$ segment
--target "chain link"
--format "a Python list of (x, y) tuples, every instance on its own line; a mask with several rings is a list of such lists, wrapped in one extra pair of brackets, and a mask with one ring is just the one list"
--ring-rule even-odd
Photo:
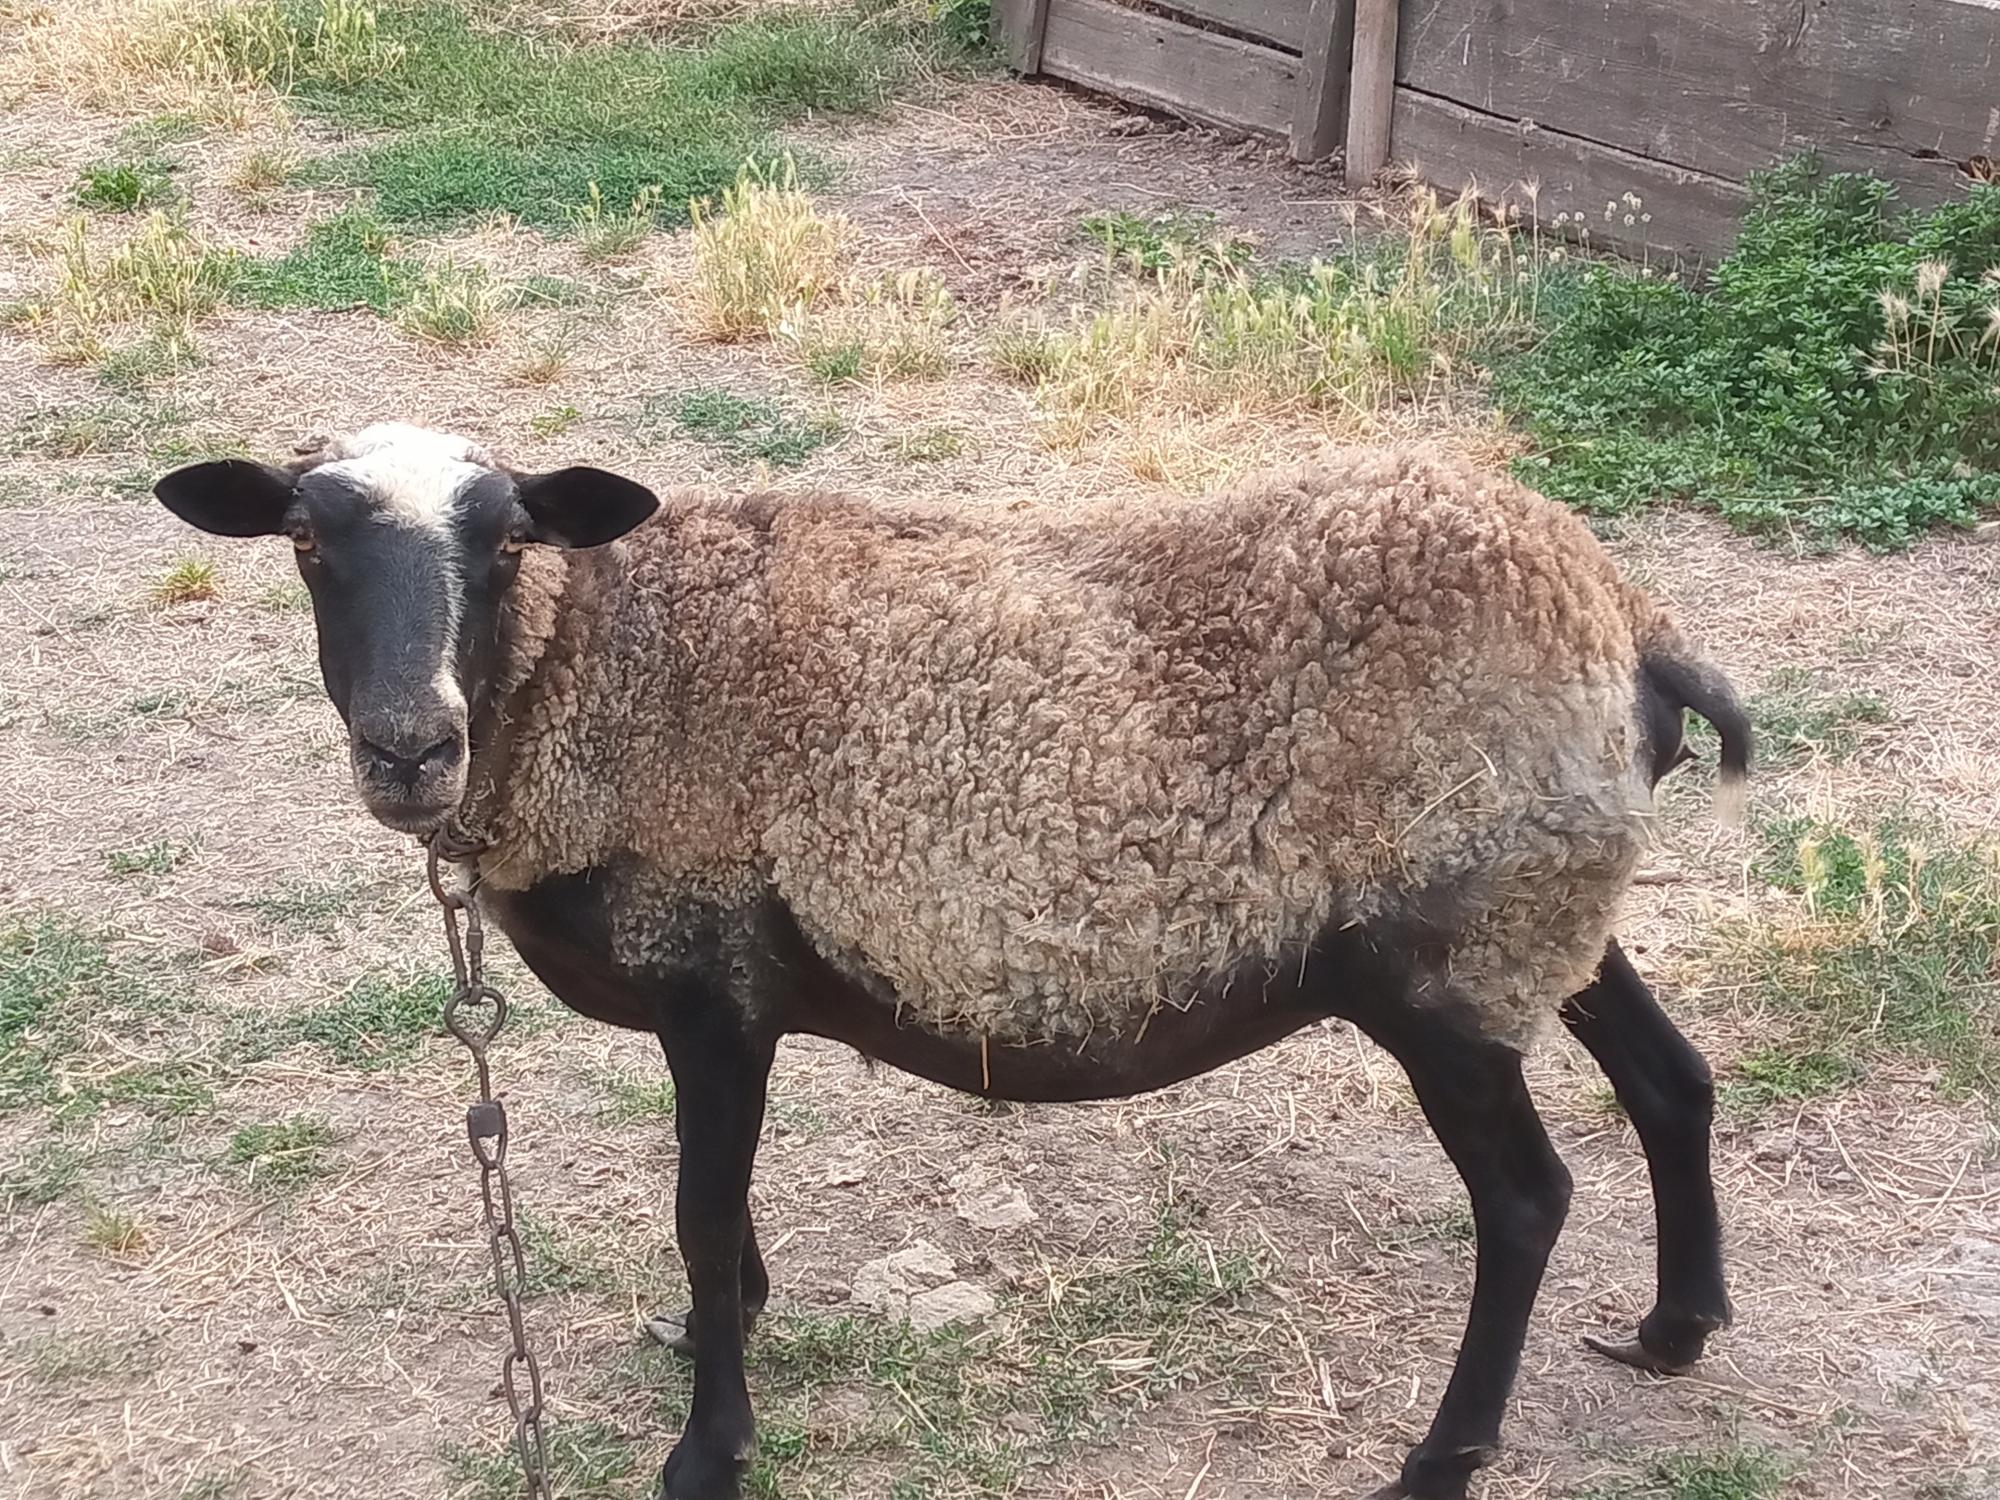
[[(503, 1389), (515, 1423), (515, 1442), (529, 1500), (551, 1500), (544, 1426), (544, 1394), (539, 1363), (528, 1342), (522, 1304), (526, 1281), (525, 1254), (516, 1223), (512, 1186), (506, 1163), (509, 1135), (505, 1106), (493, 1093), (487, 1050), (505, 1025), (509, 1009), (503, 994), (483, 980), (483, 923), (471, 893), (476, 877), (475, 858), (485, 845), (460, 828), (449, 827), (432, 836), (427, 845), (429, 884), (441, 911), (456, 985), (443, 1010), (444, 1025), (470, 1052), (476, 1068), (479, 1098), (467, 1108), (467, 1129), (473, 1155), (479, 1165), (482, 1202), (496, 1287), (505, 1310), (512, 1342), (502, 1368)], [(442, 869), (447, 862), (459, 866), (461, 880), (448, 884)]]

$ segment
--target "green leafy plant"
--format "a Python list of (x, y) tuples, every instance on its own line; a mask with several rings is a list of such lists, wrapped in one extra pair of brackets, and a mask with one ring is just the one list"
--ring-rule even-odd
[(1937, 525), (1965, 525), (2000, 502), (2000, 186), (1974, 184), (1963, 198), (1917, 214), (1895, 215), (1890, 185), (1870, 176), (1824, 174), (1804, 158), (1762, 176), (1736, 245), (1704, 288), (1604, 265), (1589, 271), (1551, 334), (1525, 355), (1499, 360), (1494, 391), (1503, 407), (1523, 421), (1537, 445), (1518, 471), (1546, 493), (1594, 512), (1615, 512), (1667, 497), (1710, 506), (1747, 531), (1797, 530), (1815, 538), (1856, 537), (1876, 547), (1898, 547)]

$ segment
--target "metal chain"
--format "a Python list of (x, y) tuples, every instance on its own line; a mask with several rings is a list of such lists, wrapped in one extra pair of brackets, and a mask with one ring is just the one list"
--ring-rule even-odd
[[(473, 861), (485, 844), (452, 826), (433, 835), (428, 842), (427, 872), (432, 894), (440, 906), (456, 984), (443, 1010), (444, 1026), (469, 1050), (476, 1068), (479, 1098), (467, 1109), (467, 1132), (480, 1172), (481, 1193), (496, 1288), (506, 1311), (512, 1343), (503, 1365), (503, 1389), (515, 1423), (516, 1448), (529, 1500), (551, 1500), (543, 1419), (544, 1399), (540, 1366), (528, 1342), (521, 1300), (527, 1279), (524, 1250), (517, 1228), (512, 1187), (507, 1167), (508, 1125), (504, 1105), (493, 1093), (487, 1051), (506, 1023), (508, 1008), (504, 995), (483, 980), (483, 923), (471, 893), (477, 874)], [(442, 869), (447, 862), (460, 866), (462, 883), (447, 884)], [(520, 1387), (525, 1371), (526, 1399)]]

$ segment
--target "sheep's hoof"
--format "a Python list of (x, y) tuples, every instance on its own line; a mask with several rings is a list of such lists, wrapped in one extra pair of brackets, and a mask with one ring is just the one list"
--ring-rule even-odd
[(1585, 1335), (1582, 1340), (1586, 1346), (1598, 1354), (1624, 1365), (1662, 1376), (1683, 1375), (1693, 1368), (1694, 1360), (1673, 1360), (1649, 1350), (1639, 1341), (1611, 1341)]
[(684, 1437), (671, 1453), (664, 1467), (657, 1500), (740, 1500), (740, 1475), (744, 1465), (738, 1460), (716, 1453), (713, 1449), (695, 1444)]
[(680, 1315), (661, 1315), (648, 1319), (644, 1325), (644, 1331), (654, 1341), (672, 1352), (685, 1358), (692, 1359), (695, 1353), (692, 1309)]

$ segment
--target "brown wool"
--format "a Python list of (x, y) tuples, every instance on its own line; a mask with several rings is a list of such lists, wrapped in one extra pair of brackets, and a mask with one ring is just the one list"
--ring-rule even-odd
[(668, 493), (659, 516), (624, 541), (592, 553), (535, 555), (514, 598), (510, 760), (482, 818), (500, 838), (485, 878), (500, 889), (616, 861), (626, 888), (614, 937), (632, 961), (672, 951), (675, 905), (689, 897), (735, 905), (774, 888), (829, 960), (888, 979), (909, 1022), (1013, 1042), (1136, 1032), (1151, 1007), (1248, 958), (1292, 962), (1327, 921), (1392, 921), (1454, 900), (1449, 974), (1494, 1035), (1519, 1044), (1594, 971), (1635, 864), (1650, 807), (1633, 714), (1639, 651), (1685, 652), (1669, 621), (1614, 565), (1578, 518), (1509, 480), (1420, 447), (1351, 450), (1318, 465), (1264, 474), (1198, 501), (1146, 511), (1110, 504), (1064, 514), (815, 495)]

